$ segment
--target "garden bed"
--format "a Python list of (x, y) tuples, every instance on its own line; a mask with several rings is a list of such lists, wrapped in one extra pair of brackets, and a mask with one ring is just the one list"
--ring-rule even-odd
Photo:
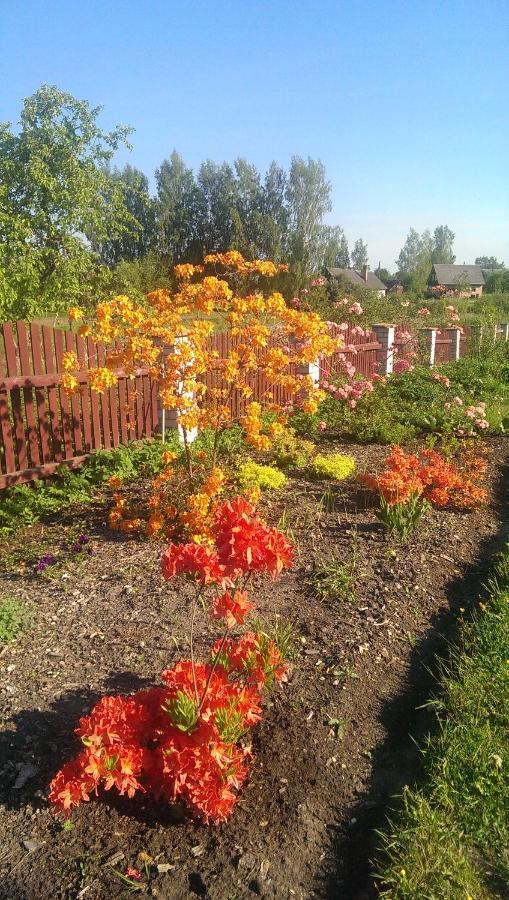
[[(78, 747), (72, 732), (80, 716), (104, 693), (126, 693), (158, 681), (159, 672), (187, 653), (186, 588), (161, 581), (157, 545), (112, 533), (106, 526), (106, 507), (99, 505), (73, 510), (58, 522), (31, 527), (1, 546), (1, 598), (15, 598), (26, 604), (32, 622), (24, 634), (1, 650), (0, 823), (0, 895), (10, 898), (111, 898), (127, 896), (129, 887), (114, 873), (140, 867), (147, 894), (164, 898), (208, 897), (215, 900), (250, 898), (371, 897), (368, 865), (373, 826), (380, 824), (387, 799), (411, 779), (417, 751), (408, 736), (427, 725), (415, 708), (429, 694), (429, 665), (472, 600), (491, 554), (503, 540), (503, 474), (509, 451), (506, 439), (490, 439), (490, 499), (485, 509), (470, 513), (431, 510), (403, 548), (389, 539), (364, 494), (352, 481), (336, 486), (299, 477), (288, 480), (285, 490), (265, 496), (264, 514), (298, 544), (296, 566), (276, 583), (260, 583), (254, 592), (260, 617), (268, 624), (276, 615), (292, 622), (299, 641), (287, 684), (270, 693), (263, 723), (253, 730), (254, 762), (231, 821), (219, 827), (195, 825), (168, 808), (108, 794), (77, 809), (65, 827), (50, 814), (45, 797), (49, 780)], [(333, 555), (348, 566), (354, 553), (353, 599), (319, 599), (310, 586), (313, 564)], [(384, 456), (385, 448), (347, 446), (361, 469), (371, 469)], [(214, 623), (202, 625), (195, 644), (205, 657), (218, 632)], [(35, 563), (49, 553), (57, 562), (35, 574)], [(148, 879), (139, 860), (142, 852), (154, 861)], [(90, 539), (78, 550), (77, 540), (82, 533)]]

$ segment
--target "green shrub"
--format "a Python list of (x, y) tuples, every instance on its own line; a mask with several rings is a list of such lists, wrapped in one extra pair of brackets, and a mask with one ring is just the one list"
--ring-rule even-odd
[(286, 428), (281, 435), (274, 440), (272, 448), (272, 458), (277, 466), (283, 469), (295, 469), (307, 467), (315, 448), (313, 442), (304, 439), (298, 436), (293, 429)]
[(254, 487), (258, 487), (262, 489), (273, 490), (282, 488), (286, 481), (286, 477), (283, 472), (273, 467), (259, 464), (251, 460), (248, 460), (239, 466), (237, 476), (238, 481), (242, 488)]
[(27, 613), (25, 607), (18, 599), (8, 599), (0, 600), (0, 643), (6, 643), (16, 638), (24, 630), (27, 620)]
[(353, 411), (344, 402), (327, 396), (314, 416), (297, 413), (292, 419), (292, 426), (300, 436), (318, 437), (320, 421), (326, 422), (327, 433), (364, 443), (401, 444), (407, 443), (422, 435), (431, 434), (442, 436), (454, 433), (459, 426), (468, 429), (468, 420), (461, 421), (461, 408), (452, 404), (449, 409), (445, 406), (456, 396), (460, 398), (464, 408), (483, 401), (487, 404), (486, 416), (492, 429), (504, 432), (509, 424), (509, 359), (506, 344), (483, 341), (476, 352), (440, 367), (435, 371), (449, 377), (450, 387), (433, 378), (434, 372), (417, 365), (414, 370), (390, 377), (384, 382), (376, 384), (374, 391), (363, 395)]
[(27, 485), (17, 485), (0, 492), (0, 534), (6, 535), (22, 525), (30, 525), (75, 503), (90, 503), (93, 498), (93, 489), (102, 487), (111, 475), (117, 475), (128, 481), (141, 477), (152, 477), (160, 468), (162, 454), (168, 449), (180, 449), (176, 432), (171, 432), (167, 442), (155, 441), (140, 441), (108, 451), (104, 450), (94, 451), (78, 470), (71, 470), (65, 465), (60, 466), (55, 475), (45, 480), (37, 480)]
[(356, 463), (353, 458), (341, 453), (326, 455), (318, 454), (314, 459), (311, 466), (312, 473), (319, 478), (327, 478), (339, 481), (345, 480), (352, 475), (356, 467)]

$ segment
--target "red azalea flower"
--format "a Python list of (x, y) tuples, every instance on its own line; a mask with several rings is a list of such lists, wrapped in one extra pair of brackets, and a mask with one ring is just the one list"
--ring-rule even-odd
[(163, 553), (161, 560), (161, 569), (164, 579), (169, 580), (177, 574), (185, 574), (195, 578), (203, 584), (220, 583), (223, 579), (223, 574), (216, 552), (208, 547), (191, 543), (178, 545), (172, 543)]
[(248, 595), (245, 591), (236, 590), (233, 595), (227, 592), (219, 596), (214, 597), (212, 601), (212, 613), (214, 617), (226, 619), (227, 628), (233, 628), (235, 624), (243, 624), (246, 616), (255, 606), (248, 600)]

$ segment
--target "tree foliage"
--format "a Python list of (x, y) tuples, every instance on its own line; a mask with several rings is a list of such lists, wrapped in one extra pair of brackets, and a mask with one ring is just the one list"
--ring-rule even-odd
[(360, 237), (355, 243), (354, 248), (351, 255), (352, 265), (353, 268), (359, 270), (368, 263), (368, 249), (367, 245)]
[(80, 286), (90, 275), (95, 262), (89, 251), (86, 235), (93, 234), (98, 241), (119, 237), (136, 224), (126, 206), (120, 184), (109, 174), (108, 165), (118, 145), (127, 142), (130, 129), (122, 125), (110, 132), (102, 131), (97, 121), (101, 108), (95, 108), (50, 85), (43, 85), (34, 95), (24, 101), (19, 130), (14, 131), (9, 123), (0, 125), (0, 307), (3, 317), (35, 315), (47, 306), (54, 308), (66, 305), (80, 293)]
[(493, 256), (480, 256), (475, 259), (475, 264), (479, 266), (484, 269), (504, 269), (504, 262), (499, 260)]

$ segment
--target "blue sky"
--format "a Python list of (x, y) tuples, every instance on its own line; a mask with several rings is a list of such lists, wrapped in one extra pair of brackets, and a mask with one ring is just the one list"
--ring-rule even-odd
[(129, 123), (135, 127), (132, 152), (118, 155), (119, 165), (128, 160), (150, 175), (175, 147), (195, 169), (204, 157), (220, 161), (243, 156), (264, 170), (273, 158), (287, 168), (293, 153), (322, 159), (333, 186), (332, 224), (342, 225), (352, 243), (359, 235), (368, 241), (371, 265), (392, 266), (410, 226), (420, 229), (447, 222), (456, 233), (457, 261), (472, 262), (477, 254), (495, 254), (509, 264), (509, 6), (508, 0), (356, 0), (255, 0), (203, 2), (164, 0), (57, 1), (0, 0), (0, 120), (17, 121), (22, 99), (46, 81), (104, 108), (100, 124)]

